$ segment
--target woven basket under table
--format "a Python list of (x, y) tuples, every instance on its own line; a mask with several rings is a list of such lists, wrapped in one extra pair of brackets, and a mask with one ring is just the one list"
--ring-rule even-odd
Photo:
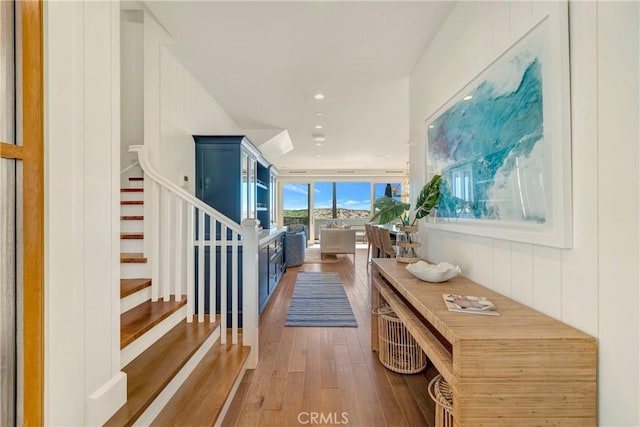
[(413, 374), (421, 371), (427, 366), (427, 359), (423, 351), (400, 320), (388, 305), (384, 305), (373, 311), (378, 317), (379, 360), (384, 366), (393, 371), (404, 374)]

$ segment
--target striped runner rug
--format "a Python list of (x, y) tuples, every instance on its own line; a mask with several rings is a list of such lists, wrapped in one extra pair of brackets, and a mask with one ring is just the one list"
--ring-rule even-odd
[(357, 327), (357, 323), (342, 283), (337, 272), (299, 272), (297, 278), (286, 321), (285, 326), (339, 327)]

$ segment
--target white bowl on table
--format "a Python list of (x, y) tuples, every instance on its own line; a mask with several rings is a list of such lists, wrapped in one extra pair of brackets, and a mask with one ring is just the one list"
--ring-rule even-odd
[(438, 283), (446, 281), (456, 276), (461, 273), (459, 266), (454, 266), (447, 262), (443, 262), (436, 264), (431, 264), (421, 260), (415, 263), (407, 264), (406, 269), (416, 277), (421, 280), (434, 283)]

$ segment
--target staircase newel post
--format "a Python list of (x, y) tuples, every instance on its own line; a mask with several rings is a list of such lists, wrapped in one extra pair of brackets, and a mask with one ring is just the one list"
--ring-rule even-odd
[(254, 219), (245, 219), (242, 223), (242, 266), (243, 278), (242, 276), (243, 296), (242, 306), (243, 314), (243, 328), (242, 335), (243, 345), (252, 347), (248, 360), (248, 369), (255, 369), (258, 361), (258, 327), (259, 323), (258, 304), (258, 244), (259, 238), (258, 221)]

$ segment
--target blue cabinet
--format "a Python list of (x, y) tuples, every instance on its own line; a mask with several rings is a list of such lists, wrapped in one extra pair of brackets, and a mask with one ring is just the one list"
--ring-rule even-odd
[(262, 313), (286, 269), (284, 261), (284, 233), (281, 233), (259, 248), (259, 312)]
[[(246, 218), (257, 218), (264, 229), (269, 228), (272, 224), (274, 180), (274, 170), (245, 136), (222, 136), (194, 135), (195, 147), (196, 197), (239, 224)], [(263, 260), (264, 255), (260, 252), (259, 272), (260, 282), (269, 278), (270, 254)], [(230, 323), (231, 307), (231, 273), (231, 255), (230, 250), (227, 256), (228, 267), (227, 295), (228, 321)], [(266, 291), (259, 287), (259, 305), (261, 311), (270, 293), (268, 285)], [(205, 296), (208, 296), (209, 282), (209, 260), (207, 247), (205, 267)], [(239, 248), (239, 270), (242, 271), (242, 248)], [(210, 239), (208, 222), (205, 226), (205, 239)], [(241, 273), (239, 274), (240, 296), (242, 293)], [(219, 298), (217, 298), (216, 311), (220, 312)], [(220, 228), (218, 227), (215, 238), (220, 239)], [(239, 312), (243, 311), (240, 297), (239, 299)], [(208, 298), (205, 309), (209, 314)], [(219, 284), (219, 268), (217, 280)]]

